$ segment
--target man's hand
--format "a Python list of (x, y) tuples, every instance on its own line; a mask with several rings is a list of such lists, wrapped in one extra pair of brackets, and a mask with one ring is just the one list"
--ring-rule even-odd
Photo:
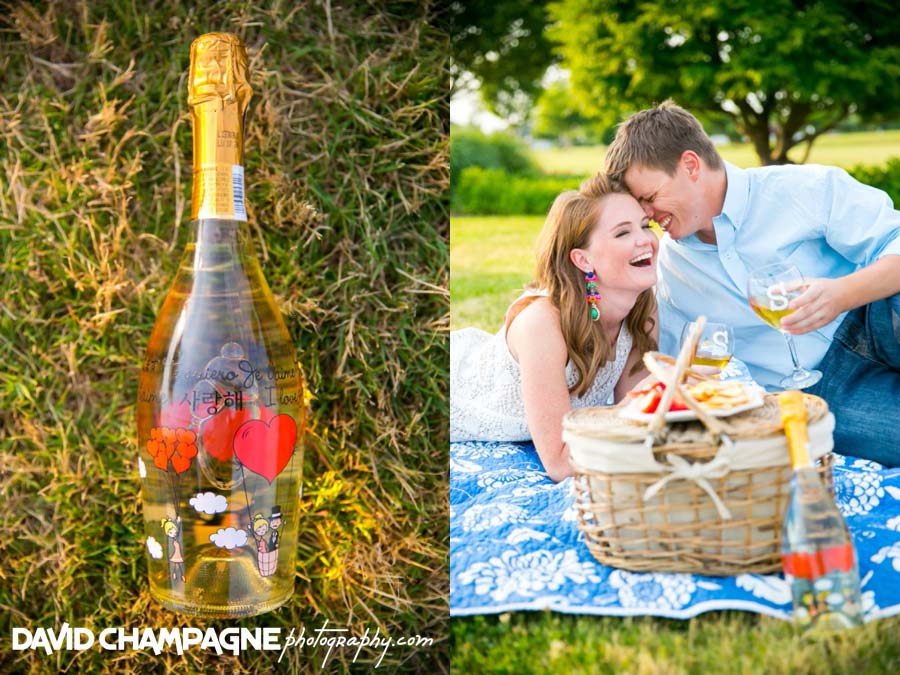
[(794, 311), (782, 319), (781, 324), (782, 328), (792, 334), (804, 334), (818, 329), (830, 323), (840, 314), (850, 308), (845, 297), (844, 286), (840, 279), (818, 278), (811, 278), (804, 281), (805, 290), (802, 294), (790, 301), (789, 306)]

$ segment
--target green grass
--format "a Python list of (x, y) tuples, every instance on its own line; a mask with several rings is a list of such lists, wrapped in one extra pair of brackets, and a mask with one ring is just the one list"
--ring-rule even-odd
[[(0, 559), (0, 673), (255, 673), (272, 671), (277, 654), (250, 651), (237, 658), (192, 649), (185, 655), (132, 652), (10, 652), (11, 627), (94, 627), (224, 626), (317, 628), (321, 623), (398, 637), (420, 634), (436, 640), (430, 648), (390, 650), (381, 666), (385, 672), (448, 672), (447, 468), (448, 186), (447, 37), (426, 4), (413, 2), (335, 3), (272, 0), (181, 3), (174, 0), (6, 3), (0, 22), (0, 336)], [(212, 29), (237, 32), (249, 46), (254, 94), (245, 143), (250, 225), (266, 277), (286, 320), (314, 396), (306, 446), (295, 596), (277, 612), (241, 621), (190, 620), (164, 610), (148, 597), (134, 420), (139, 368), (151, 327), (189, 234), (191, 149), (185, 82), (191, 40)], [(328, 672), (369, 669), (380, 654), (334, 653)], [(320, 672), (321, 655), (292, 651), (278, 667), (278, 672)]]
[(623, 673), (638, 675), (681, 674), (749, 675), (785, 673), (817, 675), (879, 675), (900, 670), (900, 620), (896, 617), (869, 623), (857, 630), (829, 638), (806, 638), (796, 635), (790, 623), (742, 612), (713, 612), (688, 620), (673, 620), (644, 617), (598, 617), (523, 612), (451, 620), (452, 655), (454, 672), (487, 674), (584, 673), (616, 675)]
[[(859, 164), (881, 166), (890, 158), (900, 156), (900, 129), (881, 132), (860, 132), (824, 135), (815, 141), (807, 162), (840, 166), (848, 169)], [(546, 173), (572, 175), (589, 175), (601, 169), (606, 150), (605, 146), (554, 148), (532, 151), (540, 168)], [(718, 147), (718, 151), (728, 161), (742, 168), (758, 166), (759, 160), (751, 145), (730, 143)], [(805, 150), (805, 145), (791, 150), (788, 156), (795, 161), (800, 161)]]
[(507, 307), (518, 295), (523, 286), (532, 280), (535, 263), (535, 240), (544, 221), (544, 217), (526, 216), (504, 217), (472, 217), (454, 216), (451, 220), (451, 248), (452, 252), (451, 281), (451, 330), (473, 325), (492, 333), (500, 327)]
[(454, 216), (450, 222), (450, 246), (453, 253), (453, 264), (450, 269), (450, 294), (453, 299), (450, 315), (450, 329), (455, 330), (469, 326), (475, 326), (492, 333), (499, 328), (507, 307), (519, 294), (523, 286), (534, 278), (534, 245), (545, 219), (539, 216)]

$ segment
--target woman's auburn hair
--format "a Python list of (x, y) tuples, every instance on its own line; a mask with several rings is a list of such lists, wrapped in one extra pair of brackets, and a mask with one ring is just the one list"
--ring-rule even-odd
[[(555, 199), (539, 236), (535, 280), (530, 287), (547, 290), (550, 302), (559, 310), (562, 335), (566, 345), (568, 357), (576, 369), (579, 378), (569, 389), (571, 395), (582, 397), (590, 388), (598, 372), (615, 354), (615, 347), (600, 321), (591, 321), (590, 306), (585, 297), (585, 274), (569, 259), (572, 249), (587, 247), (590, 235), (599, 219), (605, 199), (612, 194), (628, 194), (623, 187), (613, 182), (602, 172), (592, 178), (585, 180), (577, 190), (563, 192)], [(652, 288), (642, 291), (624, 322), (633, 339), (634, 348), (640, 353), (656, 350), (657, 346), (651, 332), (655, 324), (654, 314), (656, 307), (654, 292)], [(643, 364), (638, 360), (631, 372), (639, 371)]]

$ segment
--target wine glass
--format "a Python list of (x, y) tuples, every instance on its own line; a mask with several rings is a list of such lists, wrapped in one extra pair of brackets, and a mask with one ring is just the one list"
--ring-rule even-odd
[(822, 374), (819, 370), (807, 370), (800, 364), (795, 343), (791, 334), (781, 328), (781, 319), (794, 311), (788, 307), (790, 301), (801, 294), (806, 287), (802, 274), (795, 265), (787, 263), (775, 263), (755, 269), (750, 275), (748, 282), (749, 303), (754, 312), (765, 322), (774, 328), (781, 331), (788, 344), (794, 368), (793, 372), (778, 383), (785, 389), (805, 389), (821, 380)]
[[(707, 322), (699, 336), (697, 345), (692, 358), (692, 364), (700, 366), (712, 366), (721, 369), (726, 367), (733, 355), (735, 344), (734, 332), (731, 326), (723, 323)], [(696, 322), (687, 322), (682, 330), (681, 343), (685, 343)]]

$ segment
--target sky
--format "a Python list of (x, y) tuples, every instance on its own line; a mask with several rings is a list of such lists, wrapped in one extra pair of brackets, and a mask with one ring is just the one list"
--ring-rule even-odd
[(465, 72), (450, 102), (450, 118), (452, 124), (478, 126), (485, 134), (506, 129), (509, 125), (505, 120), (488, 111), (481, 100), (478, 88), (478, 81)]
[[(480, 83), (470, 72), (464, 72), (455, 84), (456, 91), (451, 99), (450, 106), (451, 123), (455, 124), (476, 126), (486, 133), (503, 130), (510, 126), (507, 121), (488, 111), (481, 99), (479, 92)], [(543, 87), (548, 87), (555, 82), (568, 79), (570, 75), (569, 71), (554, 65), (548, 68), (542, 80)]]

